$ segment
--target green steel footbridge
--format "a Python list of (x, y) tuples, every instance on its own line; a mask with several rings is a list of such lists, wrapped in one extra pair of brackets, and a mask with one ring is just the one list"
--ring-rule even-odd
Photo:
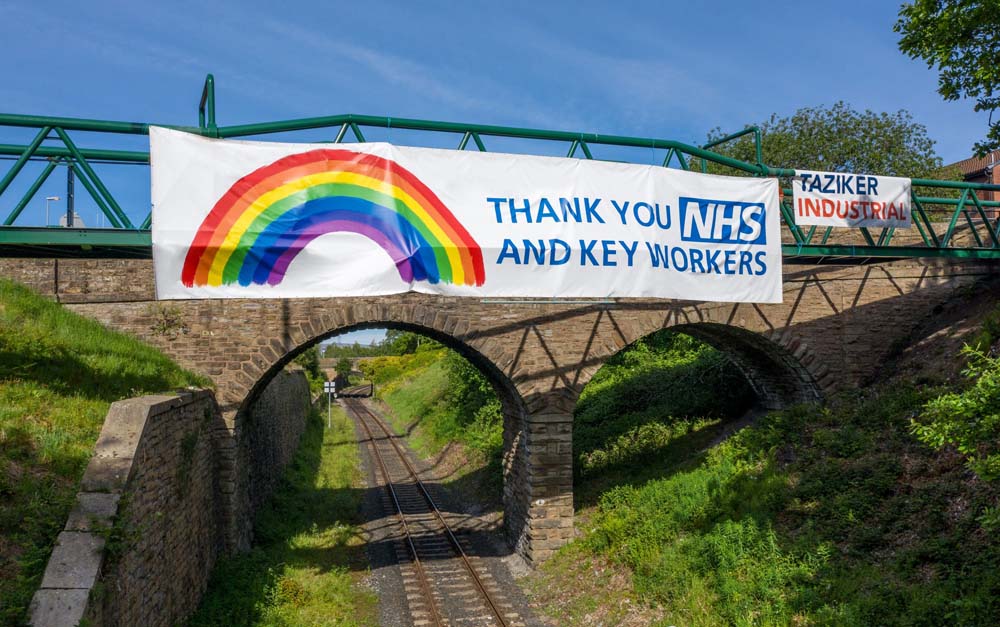
[[(137, 136), (147, 135), (151, 123), (145, 123), (9, 114), (0, 114), (0, 133), (34, 136), (28, 143), (0, 143), (0, 159), (11, 163), (0, 179), (0, 257), (151, 257), (150, 213), (144, 209), (145, 219), (134, 219), (140, 212), (126, 210), (97, 170), (107, 172), (111, 166), (134, 167), (128, 176), (140, 181), (142, 165), (149, 165), (149, 151), (121, 149)], [(664, 167), (707, 170), (725, 168), (728, 173), (759, 177), (778, 177), (787, 182), (796, 170), (768, 166), (761, 151), (761, 130), (753, 126), (700, 147), (672, 140), (348, 114), (228, 126), (217, 125), (214, 77), (207, 76), (199, 102), (197, 126), (160, 125), (214, 138), (256, 138), (281, 134), (283, 139), (303, 130), (324, 133), (325, 142), (366, 141), (365, 131), (404, 133), (408, 144), (441, 146), (449, 138), (454, 149), (487, 151), (488, 144), (504, 142), (504, 151), (543, 154), (563, 154), (570, 158), (593, 159), (600, 150), (614, 150), (616, 159), (628, 149), (640, 149), (644, 165), (653, 160)], [(935, 257), (1000, 259), (1000, 201), (991, 199), (995, 192), (1000, 198), (1000, 185), (913, 178), (913, 229), (841, 229), (796, 226), (791, 205), (791, 189), (782, 189), (783, 255), (800, 263), (852, 263), (908, 257)], [(26, 224), (25, 210), (58, 167), (64, 170), (67, 182), (67, 226)], [(73, 202), (77, 181), (87, 193), (109, 228), (73, 228)], [(716, 151), (719, 145), (751, 135), (757, 154), (754, 162), (741, 161)], [(84, 138), (95, 145), (81, 145)]]

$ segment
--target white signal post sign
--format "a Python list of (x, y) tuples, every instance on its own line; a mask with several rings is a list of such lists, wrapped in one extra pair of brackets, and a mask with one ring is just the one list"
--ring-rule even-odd
[(336, 381), (326, 381), (324, 384), (324, 391), (328, 397), (328, 428), (332, 428), (332, 399), (336, 397), (337, 392), (336, 387)]
[(796, 225), (811, 225), (844, 227), (909, 228), (911, 224), (911, 180), (907, 178), (879, 176), (860, 174), (807, 171), (798, 171), (793, 184), (794, 212)]

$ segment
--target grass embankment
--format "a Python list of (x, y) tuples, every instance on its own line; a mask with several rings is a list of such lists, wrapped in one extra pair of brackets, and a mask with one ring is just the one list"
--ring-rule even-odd
[[(770, 414), (716, 447), (703, 451), (703, 431), (713, 425), (704, 419), (660, 419), (658, 444), (650, 446), (645, 438), (610, 440), (623, 467), (635, 459), (628, 474), (608, 466), (584, 470), (577, 483), (578, 495), (598, 494), (597, 507), (581, 518), (586, 533), (543, 567), (530, 581), (535, 602), (562, 625), (586, 624), (739, 625), (988, 625), (1000, 621), (1000, 546), (995, 533), (998, 487), (972, 473), (966, 459), (951, 448), (936, 452), (919, 439), (943, 445), (943, 432), (962, 442), (948, 421), (921, 428), (920, 417), (944, 401), (957, 410), (972, 407), (991, 435), (984, 447), (995, 451), (1000, 419), (1000, 368), (994, 362), (992, 380), (984, 376), (965, 397), (955, 397), (946, 386), (892, 382), (837, 399), (828, 407), (802, 407)], [(608, 410), (636, 403), (628, 379), (602, 388)], [(632, 415), (670, 416), (665, 396)], [(589, 410), (585, 394), (578, 413), (578, 431)]]
[(77, 315), (19, 285), (0, 278), (0, 625), (23, 624), (32, 594), (37, 587), (56, 537), (63, 527), (110, 404), (123, 398), (192, 386), (205, 386), (209, 381), (181, 369), (159, 351), (128, 336), (110, 331), (96, 322)]
[[(801, 407), (769, 414), (720, 444), (713, 446), (731, 419), (745, 412), (751, 400), (749, 387), (722, 354), (688, 337), (662, 333), (640, 342), (610, 360), (585, 389), (578, 404), (574, 428), (575, 492), (581, 536), (525, 581), (536, 607), (560, 625), (991, 625), (1000, 623), (1000, 509), (998, 484), (981, 478), (1000, 474), (997, 444), (1000, 440), (1000, 364), (977, 361), (976, 382), (958, 396), (959, 388), (923, 374), (915, 382), (892, 381), (836, 398), (826, 407)], [(450, 437), (469, 438), (466, 427), (451, 420), (456, 408), (447, 390), (451, 382), (441, 359), (419, 354), (395, 359), (381, 395), (396, 415), (398, 429), (417, 421), (417, 447), (434, 452)], [(996, 347), (989, 317), (975, 344)]]
[(359, 581), (367, 574), (364, 540), (359, 531), (362, 492), (358, 453), (352, 422), (338, 407), (333, 407), (333, 429), (326, 429), (325, 416), (312, 411), (298, 454), (286, 471), (274, 495), (258, 515), (255, 528), (255, 546), (247, 553), (225, 559), (217, 565), (202, 605), (189, 624), (193, 626), (264, 626), (377, 625), (377, 597)]
[(366, 377), (374, 381), (377, 396), (391, 409), (387, 416), (399, 434), (409, 434), (408, 441), (419, 455), (427, 457), (435, 456), (451, 443), (458, 443), (468, 462), (456, 471), (455, 478), (486, 466), (482, 476), (498, 496), (500, 488), (499, 462), (502, 451), (502, 418), (500, 402), (487, 379), (470, 363), (458, 354), (435, 343), (426, 343), (414, 354), (373, 358), (361, 364)]

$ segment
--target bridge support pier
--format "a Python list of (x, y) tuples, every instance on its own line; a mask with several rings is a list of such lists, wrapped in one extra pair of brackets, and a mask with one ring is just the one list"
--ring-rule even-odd
[(546, 561), (553, 552), (572, 538), (574, 509), (573, 501), (572, 440), (572, 413), (550, 414), (530, 415), (527, 425), (528, 448), (527, 453), (528, 479), (526, 487), (529, 493), (526, 513), (524, 520), (523, 544), (517, 544), (521, 553), (532, 565)]
[(525, 409), (521, 416), (505, 416), (504, 445), (504, 488), (505, 526), (509, 544), (532, 566), (544, 562), (556, 550), (572, 538), (574, 528), (572, 431), (574, 394), (548, 392), (544, 394), (525, 394)]

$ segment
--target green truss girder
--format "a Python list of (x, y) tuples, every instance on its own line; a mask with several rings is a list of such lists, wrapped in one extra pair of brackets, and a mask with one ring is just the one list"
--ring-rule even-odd
[[(22, 256), (25, 248), (35, 247), (46, 252), (46, 256), (77, 256), (73, 253), (84, 253), (86, 257), (99, 250), (112, 254), (117, 248), (118, 253), (109, 256), (151, 257), (151, 235), (149, 230), (115, 229), (71, 229), (52, 227), (10, 227), (0, 229), (0, 257)], [(788, 262), (813, 262), (817, 261), (847, 263), (878, 259), (923, 257), (992, 260), (1000, 259), (1000, 248), (931, 248), (912, 246), (877, 246), (782, 244), (782, 252)]]
[[(149, 256), (150, 214), (136, 227), (93, 168), (92, 163), (149, 164), (149, 152), (79, 147), (69, 132), (86, 132), (116, 135), (147, 135), (151, 125), (146, 123), (10, 114), (0, 114), (0, 126), (39, 129), (33, 140), (27, 145), (0, 144), (0, 157), (14, 157), (14, 163), (0, 179), (0, 199), (28, 162), (43, 160), (49, 162), (0, 225), (0, 256), (59, 252), (68, 256)], [(479, 151), (487, 151), (485, 138), (500, 137), (556, 142), (567, 145), (567, 157), (594, 159), (593, 146), (615, 146), (664, 150), (663, 166), (689, 169), (695, 159), (704, 171), (710, 161), (752, 176), (794, 177), (795, 170), (770, 167), (763, 162), (761, 128), (751, 126), (699, 147), (674, 140), (349, 114), (219, 127), (216, 118), (215, 78), (208, 74), (198, 104), (198, 127), (161, 125), (215, 138), (237, 138), (315, 129), (337, 129), (333, 142), (344, 142), (349, 131), (356, 141), (365, 142), (364, 129), (400, 129), (459, 135), (458, 150), (466, 150), (471, 141)], [(819, 261), (903, 257), (942, 257), (1000, 259), (1000, 219), (988, 215), (1000, 206), (1000, 202), (980, 199), (982, 192), (1000, 192), (1000, 186), (914, 178), (913, 185), (924, 189), (913, 197), (914, 224), (924, 245), (894, 244), (895, 229), (858, 230), (865, 243), (858, 245), (828, 242), (834, 229), (796, 226), (787, 188), (780, 208), (783, 223), (794, 243), (783, 245), (783, 254), (791, 259)], [(54, 168), (60, 166), (70, 167), (114, 229), (54, 229), (11, 226)], [(753, 134), (756, 163), (745, 162), (713, 151), (716, 146)], [(967, 232), (976, 245), (950, 246), (959, 228)], [(958, 198), (925, 196), (926, 187), (958, 193)], [(939, 208), (933, 215), (946, 220), (934, 222), (929, 207)], [(44, 145), (48, 139), (58, 139), (62, 145)]]

